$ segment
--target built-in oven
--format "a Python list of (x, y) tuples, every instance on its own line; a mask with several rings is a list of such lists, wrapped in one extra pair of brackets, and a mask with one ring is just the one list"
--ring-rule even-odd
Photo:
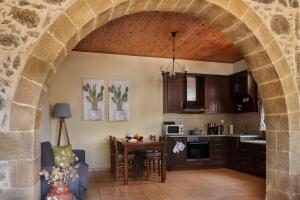
[(205, 160), (209, 159), (209, 138), (207, 137), (195, 137), (189, 136), (187, 139), (187, 158), (189, 161), (198, 160)]

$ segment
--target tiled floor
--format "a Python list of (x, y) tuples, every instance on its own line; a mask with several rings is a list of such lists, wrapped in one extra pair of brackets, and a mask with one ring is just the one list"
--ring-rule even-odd
[(157, 180), (153, 179), (152, 181), (129, 181), (129, 185), (124, 186), (121, 181), (116, 182), (110, 175), (108, 172), (90, 172), (89, 177), (89, 189), (86, 198), (88, 200), (261, 200), (265, 199), (265, 180), (260, 178), (227, 169), (215, 169), (211, 170), (176, 171), (167, 173), (167, 178), (166, 183), (161, 183)]

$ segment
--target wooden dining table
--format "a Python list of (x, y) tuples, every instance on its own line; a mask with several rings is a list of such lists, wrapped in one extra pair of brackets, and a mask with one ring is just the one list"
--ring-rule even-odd
[(166, 178), (166, 150), (167, 142), (165, 141), (155, 141), (148, 139), (143, 139), (142, 141), (132, 142), (128, 142), (126, 138), (118, 138), (117, 141), (120, 144), (124, 147), (124, 185), (128, 185), (128, 153), (131, 152), (135, 152), (139, 151), (140, 152), (150, 150), (157, 150), (161, 152), (161, 182), (165, 182)]

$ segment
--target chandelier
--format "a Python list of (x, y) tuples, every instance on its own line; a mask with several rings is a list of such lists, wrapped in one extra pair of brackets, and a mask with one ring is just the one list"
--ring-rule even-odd
[[(171, 32), (171, 34), (173, 42), (173, 55), (172, 60), (168, 65), (164, 66), (162, 65), (160, 68), (160, 70), (163, 76), (166, 73), (170, 74), (168, 75), (171, 76), (175, 76), (176, 72), (181, 72), (187, 74), (189, 70), (189, 69), (188, 65), (183, 65), (183, 66), (179, 64), (179, 63), (175, 61), (175, 40), (177, 33), (178, 32)], [(176, 69), (177, 68), (180, 70), (176, 71)]]

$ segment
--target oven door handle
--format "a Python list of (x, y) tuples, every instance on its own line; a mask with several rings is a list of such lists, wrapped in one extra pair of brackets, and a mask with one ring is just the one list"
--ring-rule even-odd
[(188, 144), (209, 144), (209, 142), (188, 142)]

